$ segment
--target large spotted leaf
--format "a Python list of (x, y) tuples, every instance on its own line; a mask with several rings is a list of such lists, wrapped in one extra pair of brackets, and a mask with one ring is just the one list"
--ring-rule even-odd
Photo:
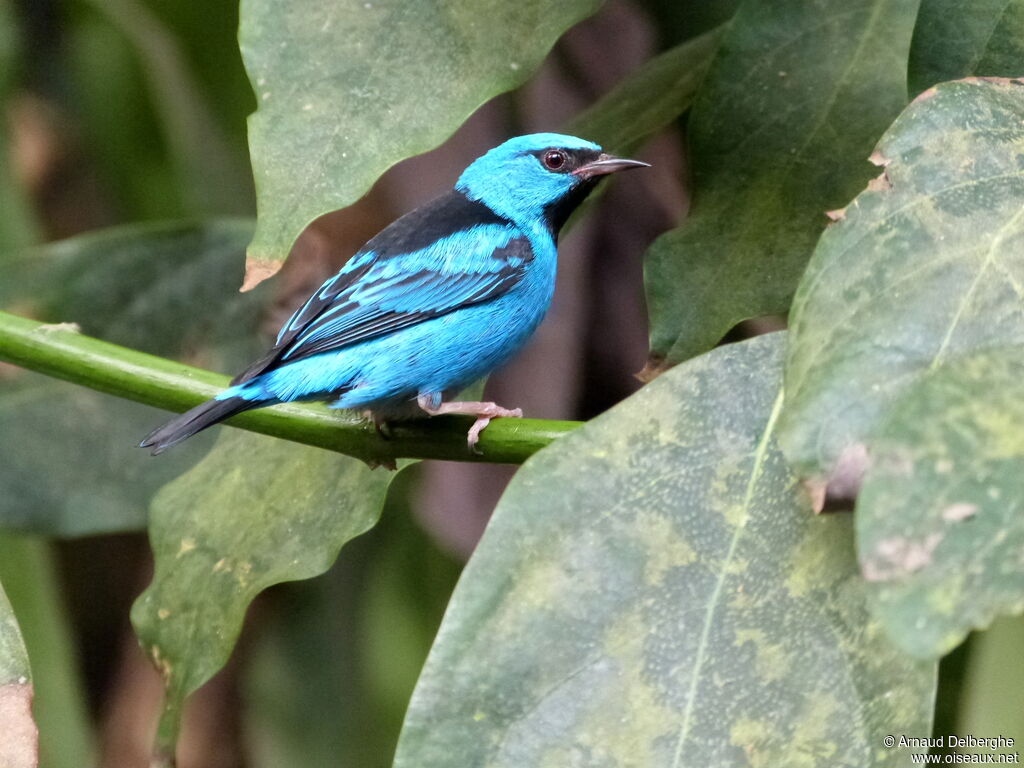
[(690, 214), (680, 227), (657, 239), (647, 256), (646, 279), (651, 318), (651, 362), (653, 373), (712, 347), (736, 322), (758, 315), (786, 312), (800, 275), (826, 222), (825, 211), (843, 205), (868, 179), (871, 171), (863, 158), (906, 102), (906, 61), (917, 4), (914, 0), (745, 0), (728, 26), (714, 61), (695, 99), (689, 127), (695, 190)]
[(565, 29), (597, 10), (601, 0), (457, 0), (417, 2), (402, 0), (307, 0), (285, 3), (274, 0), (242, 0), (240, 37), (242, 53), (257, 96), (258, 110), (250, 119), (250, 146), (257, 189), (258, 228), (249, 250), (248, 286), (277, 271), (301, 230), (317, 216), (353, 203), (392, 164), (440, 144), (486, 99), (524, 83)]
[(1018, 81), (972, 79), (943, 84), (922, 94), (898, 119), (882, 139), (874, 156), (885, 172), (852, 202), (822, 237), (795, 299), (785, 384), (787, 401), (781, 424), (781, 440), (789, 458), (804, 475), (828, 477), (843, 454), (866, 443), (899, 397), (925, 374), (947, 362), (985, 349), (1024, 343), (1024, 84)]
[(998, 613), (1024, 613), (1024, 346), (992, 350), (943, 365), (907, 389), (877, 433), (872, 452), (872, 463), (857, 505), (857, 531), (859, 555), (865, 577), (871, 582), (874, 609), (896, 641), (918, 656), (939, 656), (958, 644), (972, 628), (985, 628)]
[(867, 613), (865, 584), (857, 575), (850, 518), (812, 515), (777, 446), (775, 436), (784, 334), (723, 348), (678, 368), (528, 461), (510, 485), (454, 596), (409, 708), (396, 762), (398, 768), (468, 768), (681, 766), (850, 766), (901, 765), (906, 756), (881, 748), (886, 733), (928, 734), (935, 665), (914, 661), (890, 643)]

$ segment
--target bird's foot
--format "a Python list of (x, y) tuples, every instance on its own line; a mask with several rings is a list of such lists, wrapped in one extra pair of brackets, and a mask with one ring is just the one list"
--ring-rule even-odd
[(478, 454), (482, 453), (476, 448), (480, 434), (488, 425), (493, 418), (522, 418), (522, 409), (506, 409), (492, 402), (437, 402), (437, 398), (429, 395), (421, 395), (417, 400), (420, 407), (431, 416), (450, 414), (467, 415), (475, 416), (476, 420), (469, 430), (467, 437), (467, 443), (471, 452)]

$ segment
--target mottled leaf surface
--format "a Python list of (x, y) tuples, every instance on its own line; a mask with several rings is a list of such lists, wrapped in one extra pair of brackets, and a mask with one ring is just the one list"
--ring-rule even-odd
[(0, 585), (0, 768), (35, 768), (38, 760), (38, 732), (31, 713), (32, 691), (28, 659), (16, 619), (4, 590)]
[(390, 165), (442, 143), (484, 100), (522, 84), (566, 28), (597, 10), (601, 0), (525, 0), (511, 4), (502, 0), (449, 0), (443, 3), (396, 0), (304, 0), (287, 4), (272, 0), (242, 0), (240, 37), (242, 53), (257, 96), (258, 110), (250, 119), (250, 146), (257, 189), (258, 227), (250, 252), (249, 285), (274, 273), (302, 229), (319, 215), (355, 202)]
[[(6, 263), (0, 286), (0, 307), (51, 322), (76, 322), (85, 333), (133, 348), (233, 373), (261, 350), (255, 329), (271, 295), (265, 291), (243, 296), (237, 293), (251, 223), (243, 221), (218, 221), (206, 223), (129, 226), (77, 237), (33, 250)], [(0, 496), (0, 521), (5, 527), (68, 535), (143, 528), (151, 494), (194, 463), (212, 445), (212, 437), (200, 436), (196, 443), (156, 461), (134, 446), (167, 416), (164, 412), (8, 366), (0, 369), (0, 483), (6, 492)]]
[(235, 430), (225, 430), (206, 459), (160, 491), (152, 503), (149, 537), (155, 558), (154, 580), (133, 606), (132, 620), (138, 634), (167, 685), (167, 710), (174, 719), (184, 697), (210, 678), (226, 661), (236, 641), (247, 607), (259, 592), (275, 583), (312, 577), (328, 570), (344, 543), (371, 527), (378, 518), (391, 473), (371, 470), (357, 460), (331, 452)]
[(870, 168), (863, 158), (906, 102), (906, 64), (917, 0), (746, 0), (730, 23), (716, 57), (696, 97), (689, 125), (695, 188), (690, 216), (681, 226), (657, 239), (647, 256), (646, 281), (651, 317), (652, 367), (657, 371), (710, 348), (740, 319), (786, 311), (802, 271), (826, 222), (825, 211), (845, 204), (870, 177)]
[(573, 120), (567, 132), (592, 140), (611, 152), (627, 155), (639, 147), (649, 138), (685, 112), (689, 108), (723, 35), (724, 27), (719, 27), (698, 37), (688, 40), (657, 56), (626, 78), (607, 94)]
[(919, 656), (939, 657), (957, 645), (972, 628), (985, 628), (998, 613), (1024, 613), (1024, 348), (993, 350), (946, 364), (906, 390), (873, 441), (872, 463), (857, 503), (857, 539), (862, 571), (871, 584), (874, 609), (893, 637), (907, 650)]
[(880, 142), (875, 159), (885, 166), (883, 174), (861, 193), (822, 237), (794, 302), (785, 384), (787, 399), (780, 440), (801, 474), (827, 476), (846, 447), (865, 442), (897, 398), (923, 374), (949, 360), (987, 348), (1024, 343), (1024, 86), (1014, 81), (965, 80), (943, 84), (921, 96), (896, 121)]
[(880, 748), (885, 733), (928, 734), (935, 666), (914, 661), (891, 644), (867, 613), (865, 586), (857, 574), (851, 520), (842, 516), (814, 516), (775, 445), (784, 334), (719, 349), (676, 369), (527, 462), (510, 485), (458, 586), (410, 706), (395, 766), (402, 768), (502, 768), (742, 766), (866, 766), (903, 764), (905, 756)]
[(938, 83), (971, 75), (1017, 77), (1024, 75), (1024, 0), (921, 0), (910, 56), (908, 79), (912, 93), (917, 93)]

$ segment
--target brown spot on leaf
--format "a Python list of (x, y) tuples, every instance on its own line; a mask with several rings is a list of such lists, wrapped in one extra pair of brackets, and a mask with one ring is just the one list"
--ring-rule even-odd
[(883, 168), (887, 166), (891, 163), (891, 160), (883, 155), (880, 150), (876, 149), (868, 158), (869, 162), (875, 165)]
[(0, 685), (0, 765), (4, 768), (35, 768), (38, 764), (38, 731), (32, 715), (33, 686), (26, 682)]
[(252, 290), (265, 280), (271, 277), (278, 272), (282, 265), (282, 262), (259, 259), (255, 259), (251, 257), (247, 257), (246, 262), (245, 274), (240, 291), (245, 292)]
[(634, 374), (635, 378), (644, 383), (648, 383), (667, 371), (671, 366), (666, 364), (665, 360), (661, 355), (651, 354), (642, 370)]
[(851, 500), (856, 498), (862, 484), (864, 476), (870, 465), (870, 461), (866, 445), (862, 443), (855, 443), (846, 447), (839, 457), (829, 479), (828, 488), (829, 495), (838, 498)]
[(957, 502), (945, 508), (942, 513), (942, 518), (947, 521), (952, 522), (958, 522), (974, 516), (978, 511), (978, 506), (974, 504), (965, 502)]
[(845, 447), (828, 478), (816, 477), (803, 480), (803, 486), (810, 500), (814, 513), (844, 511), (851, 511), (862, 484), (864, 475), (871, 464), (865, 444), (858, 443)]
[(883, 540), (877, 544), (871, 557), (862, 562), (861, 569), (865, 579), (869, 581), (888, 581), (908, 576), (925, 567), (931, 562), (933, 552), (943, 537), (941, 533), (936, 532), (929, 535), (922, 541), (912, 541), (902, 537), (895, 537)]
[(886, 172), (884, 170), (880, 175), (868, 182), (867, 189), (871, 191), (887, 191), (892, 189), (892, 184)]
[(823, 511), (825, 503), (827, 487), (827, 481), (819, 477), (805, 479), (802, 483), (803, 487), (810, 501), (813, 512), (817, 514)]
[(846, 213), (846, 208), (830, 210), (825, 212), (825, 214), (831, 221), (836, 222), (845, 219)]
[(158, 645), (154, 645), (149, 649), (152, 662), (164, 681), (165, 685), (169, 685), (171, 679), (172, 669), (172, 665), (169, 660), (165, 659), (162, 655), (161, 649)]

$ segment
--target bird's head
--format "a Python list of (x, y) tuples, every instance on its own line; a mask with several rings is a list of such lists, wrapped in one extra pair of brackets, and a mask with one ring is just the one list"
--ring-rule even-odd
[(463, 173), (455, 187), (472, 199), (481, 201), (497, 213), (521, 225), (542, 221), (556, 234), (569, 216), (603, 176), (620, 170), (648, 166), (643, 162), (618, 158), (604, 153), (599, 145), (573, 136), (550, 133), (538, 133), (510, 139), (474, 161)]

